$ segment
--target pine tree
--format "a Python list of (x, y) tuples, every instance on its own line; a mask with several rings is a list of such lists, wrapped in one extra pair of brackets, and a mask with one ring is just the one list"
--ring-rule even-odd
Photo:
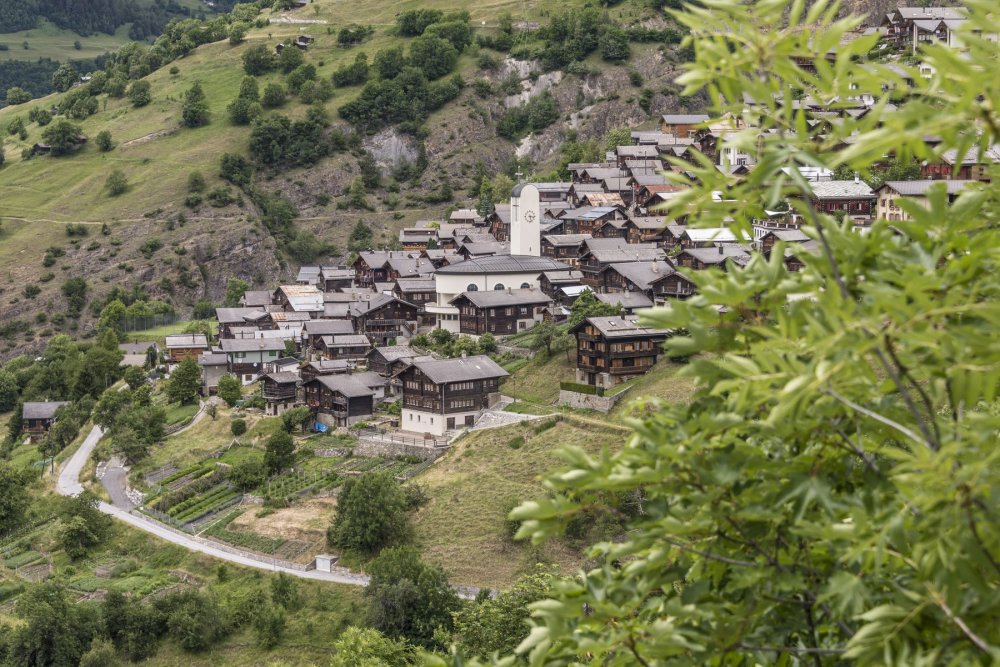
[(200, 367), (194, 357), (189, 355), (184, 358), (171, 374), (167, 386), (167, 395), (172, 402), (183, 404), (192, 403), (197, 399), (202, 379)]
[(200, 84), (196, 82), (185, 94), (182, 110), (182, 123), (187, 127), (199, 127), (209, 124), (209, 114), (207, 102), (204, 92)]

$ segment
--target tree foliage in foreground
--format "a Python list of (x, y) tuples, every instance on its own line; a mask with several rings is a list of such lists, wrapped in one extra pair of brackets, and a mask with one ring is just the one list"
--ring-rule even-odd
[[(942, 184), (931, 190), (926, 209), (902, 201), (913, 221), (877, 223), (864, 235), (813, 209), (798, 166), (863, 170), (887, 154), (925, 160), (944, 150), (982, 149), (1000, 140), (1000, 84), (996, 46), (971, 31), (990, 32), (993, 2), (970, 0), (966, 58), (944, 47), (929, 48), (922, 58), (936, 73), (927, 79), (908, 67), (914, 89), (882, 64), (860, 67), (853, 61), (874, 46), (875, 36), (837, 46), (856, 19), (835, 20), (836, 6), (818, 1), (804, 17), (803, 3), (757, 3), (719, 2), (679, 15), (691, 30), (696, 58), (679, 80), (687, 96), (703, 88), (716, 103), (713, 113), (731, 112), (761, 127), (729, 135), (724, 142), (760, 155), (754, 170), (737, 180), (708, 165), (693, 167), (692, 188), (671, 202), (667, 217), (690, 213), (692, 224), (750, 230), (751, 219), (787, 199), (806, 222), (803, 230), (817, 243), (816, 253), (797, 253), (806, 267), (794, 274), (783, 265), (783, 247), (727, 273), (697, 271), (698, 295), (649, 315), (649, 324), (688, 331), (666, 342), (670, 356), (694, 355), (685, 372), (698, 382), (688, 406), (653, 400), (622, 451), (596, 457), (568, 448), (569, 471), (548, 478), (551, 497), (516, 509), (522, 537), (545, 539), (613, 494), (641, 492), (641, 509), (619, 539), (591, 546), (589, 571), (556, 584), (552, 599), (534, 605), (534, 629), (521, 649), (531, 664), (670, 665), (798, 664), (987, 665), (1000, 661), (1000, 451), (995, 444), (1000, 421), (1000, 348), (995, 343), (1000, 317), (1000, 182), (972, 185), (951, 203)], [(809, 111), (790, 104), (800, 90), (812, 99), (837, 100), (869, 92), (881, 101), (864, 118), (847, 117), (828, 130), (810, 130)], [(820, 63), (816, 75), (801, 71), (792, 57), (807, 52)], [(881, 90), (888, 81), (906, 101), (893, 111)], [(822, 56), (835, 47), (837, 61), (826, 67)], [(925, 147), (925, 136), (941, 136), (941, 146)], [(744, 107), (745, 96), (769, 104)]]
[(400, 486), (390, 475), (372, 472), (346, 480), (339, 496), (337, 512), (328, 532), (328, 543), (344, 548), (369, 553), (373, 553), (385, 547), (404, 541), (408, 533), (406, 496)]

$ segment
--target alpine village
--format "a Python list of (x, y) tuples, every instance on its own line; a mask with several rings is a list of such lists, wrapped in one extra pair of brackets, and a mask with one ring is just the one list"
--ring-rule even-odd
[(359, 0), (0, 0), (0, 667), (175, 665), (270, 667), (844, 665), (1000, 665), (1000, 178), (1000, 10), (996, 0), (493, 0)]

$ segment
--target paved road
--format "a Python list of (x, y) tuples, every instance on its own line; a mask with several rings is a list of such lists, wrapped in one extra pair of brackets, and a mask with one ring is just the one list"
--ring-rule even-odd
[[(169, 542), (226, 561), (263, 570), (280, 571), (299, 578), (362, 586), (367, 585), (369, 577), (360, 574), (317, 571), (302, 571), (280, 566), (264, 560), (229, 552), (212, 544), (208, 541), (176, 530), (140, 514), (135, 514), (100, 501), (98, 509), (114, 518)], [(56, 490), (61, 495), (75, 496), (83, 492), (83, 486), (78, 479), (90, 455), (103, 436), (103, 430), (95, 426), (88, 435), (81, 446), (64, 465), (56, 482)]]
[(114, 506), (125, 510), (129, 510), (134, 509), (135, 505), (126, 493), (127, 483), (127, 471), (118, 457), (113, 457), (108, 463), (104, 474), (101, 478), (102, 485), (108, 493)]

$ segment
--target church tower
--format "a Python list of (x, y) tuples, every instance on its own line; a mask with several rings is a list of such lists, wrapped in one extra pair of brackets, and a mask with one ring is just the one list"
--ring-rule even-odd
[(510, 236), (510, 254), (517, 255), (540, 256), (540, 231), (541, 215), (539, 190), (535, 185), (522, 183), (515, 186), (512, 192), (510, 203), (511, 207)]

